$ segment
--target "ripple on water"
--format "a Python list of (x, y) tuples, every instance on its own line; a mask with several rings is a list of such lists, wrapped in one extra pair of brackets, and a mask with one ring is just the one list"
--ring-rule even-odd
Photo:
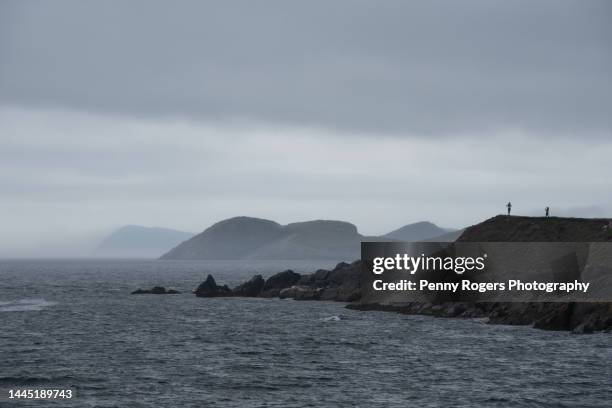
[(39, 311), (43, 309), (57, 304), (57, 302), (47, 301), (44, 299), (36, 298), (31, 299), (22, 299), (11, 301), (6, 301), (0, 302), (0, 312), (9, 312), (32, 311)]

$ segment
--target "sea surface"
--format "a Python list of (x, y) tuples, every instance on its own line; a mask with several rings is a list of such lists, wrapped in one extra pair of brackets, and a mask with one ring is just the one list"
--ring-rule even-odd
[[(571, 407), (610, 407), (612, 403), (612, 334), (574, 335), (564, 332), (548, 332), (525, 327), (488, 325), (482, 320), (441, 319), (382, 312), (347, 311), (342, 303), (267, 299), (198, 299), (190, 292), (212, 272), (219, 283), (234, 285), (259, 272), (267, 276), (290, 267), (301, 273), (334, 265), (320, 262), (217, 262), (114, 260), (0, 260), (0, 391), (13, 387), (27, 388), (72, 387), (77, 396), (71, 401), (11, 401), (0, 397), (0, 407), (309, 407), (467, 407), (478, 406)], [(136, 288), (150, 288), (156, 284), (181, 290), (179, 295), (129, 295)]]

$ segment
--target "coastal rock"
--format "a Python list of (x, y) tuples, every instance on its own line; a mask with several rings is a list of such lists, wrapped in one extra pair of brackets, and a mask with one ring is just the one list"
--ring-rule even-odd
[(320, 287), (323, 287), (324, 289), (321, 295), (321, 300), (331, 300), (349, 302), (358, 301), (361, 297), (360, 283), (361, 265), (361, 261), (357, 261), (349, 265), (343, 262), (338, 264), (323, 280), (314, 282)]
[(209, 275), (206, 280), (195, 290), (196, 296), (207, 297), (231, 296), (242, 297), (262, 297), (269, 298), (273, 297), (288, 298), (299, 300), (324, 300), (350, 302), (358, 300), (361, 296), (360, 287), (360, 280), (361, 264), (359, 260), (351, 264), (341, 262), (332, 270), (319, 270), (312, 274), (302, 275), (291, 270), (287, 270), (276, 274), (266, 280), (260, 275), (256, 275), (248, 281), (239, 285), (231, 290), (225, 286), (218, 286), (213, 277)]
[(608, 303), (517, 303), (466, 303), (450, 302), (437, 304), (413, 302), (402, 304), (364, 304), (357, 302), (349, 304), (347, 308), (358, 310), (369, 310), (392, 311), (404, 314), (414, 314), (441, 317), (487, 318), (489, 324), (524, 325), (531, 325), (535, 328), (546, 330), (569, 330), (577, 334), (583, 334), (612, 330), (612, 306)]
[(227, 285), (220, 286), (216, 284), (215, 280), (212, 275), (209, 274), (204, 282), (200, 284), (194, 293), (199, 297), (216, 297), (231, 296), (231, 292)]
[(232, 290), (232, 295), (242, 297), (255, 297), (259, 295), (262, 291), (265, 285), (265, 281), (262, 275), (255, 275), (248, 281), (238, 286)]
[(575, 327), (572, 331), (573, 334), (589, 334), (594, 332), (595, 328), (592, 322), (584, 322)]
[(261, 292), (259, 296), (266, 297), (278, 297), (281, 291), (294, 285), (301, 279), (301, 275), (291, 270), (287, 270), (276, 274), (267, 279), (264, 284)]
[(161, 286), (156, 286), (152, 288), (144, 290), (140, 288), (130, 293), (133, 294), (177, 294), (181, 293), (173, 289), (167, 289)]
[(570, 322), (572, 303), (562, 303), (546, 308), (550, 309), (540, 317), (536, 319), (533, 325), (536, 328), (547, 330), (566, 330), (570, 329)]
[(299, 300), (327, 300), (349, 302), (359, 300), (361, 296), (360, 287), (361, 262), (357, 261), (350, 264), (343, 262), (337, 264), (335, 268), (331, 270), (327, 270), (321, 269), (312, 274), (302, 276), (295, 287), (283, 291), (282, 296), (293, 298)]

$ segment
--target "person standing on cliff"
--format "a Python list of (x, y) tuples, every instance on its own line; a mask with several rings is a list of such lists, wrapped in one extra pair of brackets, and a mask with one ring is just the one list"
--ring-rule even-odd
[(506, 206), (507, 208), (507, 215), (510, 216), (511, 212), (512, 205), (511, 202), (508, 202)]
[(547, 206), (545, 209), (545, 215), (548, 219), (549, 216), (550, 208)]

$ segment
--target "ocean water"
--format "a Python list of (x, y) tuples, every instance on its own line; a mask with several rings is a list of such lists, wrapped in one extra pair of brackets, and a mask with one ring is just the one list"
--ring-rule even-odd
[[(612, 402), (612, 333), (583, 336), (518, 327), (487, 325), (481, 320), (440, 319), (381, 312), (348, 311), (342, 303), (263, 299), (198, 299), (190, 292), (211, 272), (219, 283), (234, 285), (258, 272), (268, 276), (289, 266), (303, 272), (333, 265), (317, 262), (283, 263), (265, 262), (244, 263), (156, 261), (4, 260), (0, 262), (0, 389), (66, 387), (75, 388), (77, 397), (69, 401), (11, 401), (0, 398), (0, 407), (60, 406), (75, 407), (410, 407), (489, 406), (610, 407)], [(132, 290), (156, 285), (172, 287), (184, 292), (178, 295), (129, 295)]]

